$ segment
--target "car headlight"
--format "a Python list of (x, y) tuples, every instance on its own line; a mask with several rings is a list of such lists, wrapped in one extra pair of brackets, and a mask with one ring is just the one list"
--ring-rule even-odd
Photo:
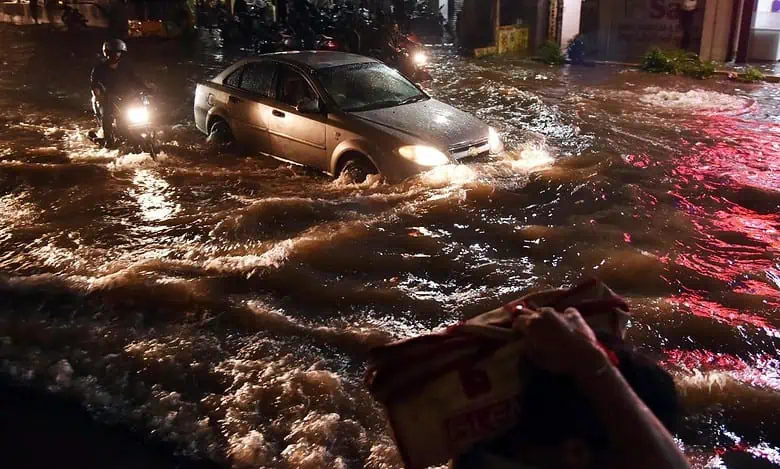
[(444, 165), (450, 163), (450, 159), (445, 154), (433, 147), (421, 145), (412, 145), (402, 147), (398, 150), (399, 154), (405, 158), (419, 165), (430, 167)]
[(428, 60), (427, 55), (423, 52), (418, 52), (413, 55), (413, 60), (416, 65), (424, 65), (426, 64)]
[(504, 150), (504, 146), (502, 140), (500, 136), (496, 130), (490, 127), (489, 131), (489, 135), (488, 139), (489, 145), (489, 149), (490, 153), (495, 154), (502, 152)]
[(147, 107), (135, 107), (128, 109), (127, 114), (128, 119), (130, 123), (136, 125), (145, 124), (149, 122), (149, 113)]

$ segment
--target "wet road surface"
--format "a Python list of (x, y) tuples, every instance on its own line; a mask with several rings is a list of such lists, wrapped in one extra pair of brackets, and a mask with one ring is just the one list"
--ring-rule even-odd
[(130, 42), (138, 71), (158, 86), (157, 101), (164, 131), (163, 156), (155, 163), (146, 155), (122, 155), (92, 147), (85, 135), (91, 126), (86, 83), (101, 39), (89, 34), (79, 41), (43, 28), (0, 27), (0, 289), (0, 368), (17, 382), (74, 397), (98, 419), (132, 428), (140, 435), (175, 444), (181, 453), (239, 467), (400, 467), (381, 412), (360, 384), (367, 349), (374, 345), (454, 323), (465, 315), (492, 308), (530, 288), (566, 285), (596, 275), (632, 301), (635, 317), (628, 336), (663, 361), (675, 376), (690, 414), (679, 439), (697, 467), (780, 467), (780, 111), (780, 87), (662, 77), (609, 68), (552, 68), (504, 59), (468, 61), (436, 48), (430, 94), (478, 116), (502, 132), (510, 150), (505, 159), (489, 164), (441, 168), (396, 186), (372, 182), (357, 186), (261, 158), (210, 151), (192, 124), (192, 91), (197, 80), (214, 74), (241, 53), (225, 55), (212, 43)]

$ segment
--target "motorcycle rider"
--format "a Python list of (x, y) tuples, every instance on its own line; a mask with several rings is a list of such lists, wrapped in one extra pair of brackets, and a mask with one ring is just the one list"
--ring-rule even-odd
[(400, 30), (399, 24), (397, 22), (393, 22), (390, 27), (386, 29), (386, 44), (392, 57), (399, 55), (405, 46), (406, 39)]
[(92, 70), (91, 77), (92, 102), (95, 115), (103, 131), (103, 145), (107, 148), (113, 148), (115, 144), (113, 132), (113, 121), (115, 117), (115, 100), (135, 91), (149, 91), (150, 87), (134, 73), (122, 59), (123, 55), (127, 53), (127, 47), (124, 41), (116, 38), (103, 43), (103, 60)]
[(426, 71), (420, 68), (415, 62), (414, 55), (416, 51), (421, 51), (422, 45), (412, 37), (401, 32), (398, 23), (392, 23), (391, 27), (384, 30), (384, 60), (387, 64), (396, 68), (404, 74), (416, 81), (426, 81), (430, 79), (430, 74)]

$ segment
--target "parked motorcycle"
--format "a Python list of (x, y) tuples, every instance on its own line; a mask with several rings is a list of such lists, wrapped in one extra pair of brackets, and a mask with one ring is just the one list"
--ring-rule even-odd
[(345, 49), (343, 45), (337, 40), (333, 37), (322, 34), (318, 34), (316, 38), (315, 43), (315, 50), (340, 51), (344, 51)]

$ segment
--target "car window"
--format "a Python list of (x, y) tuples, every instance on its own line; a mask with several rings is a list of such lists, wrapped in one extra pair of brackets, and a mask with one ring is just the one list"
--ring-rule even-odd
[(230, 86), (235, 88), (239, 88), (241, 78), (241, 74), (244, 68), (242, 67), (232, 73), (226, 78), (224, 79), (223, 84), (227, 86)]
[(273, 88), (276, 65), (271, 62), (250, 63), (245, 67), (244, 72), (241, 78), (241, 84), (240, 88), (264, 97), (271, 97)]
[(318, 71), (318, 77), (323, 87), (340, 108), (346, 111), (356, 112), (396, 106), (416, 101), (427, 99), (426, 95), (397, 71), (382, 63), (369, 63), (353, 64), (328, 68)]
[(318, 99), (317, 94), (306, 80), (303, 75), (288, 66), (280, 66), (280, 75), (278, 95), (280, 101), (291, 106), (295, 107), (307, 100), (314, 100)]

